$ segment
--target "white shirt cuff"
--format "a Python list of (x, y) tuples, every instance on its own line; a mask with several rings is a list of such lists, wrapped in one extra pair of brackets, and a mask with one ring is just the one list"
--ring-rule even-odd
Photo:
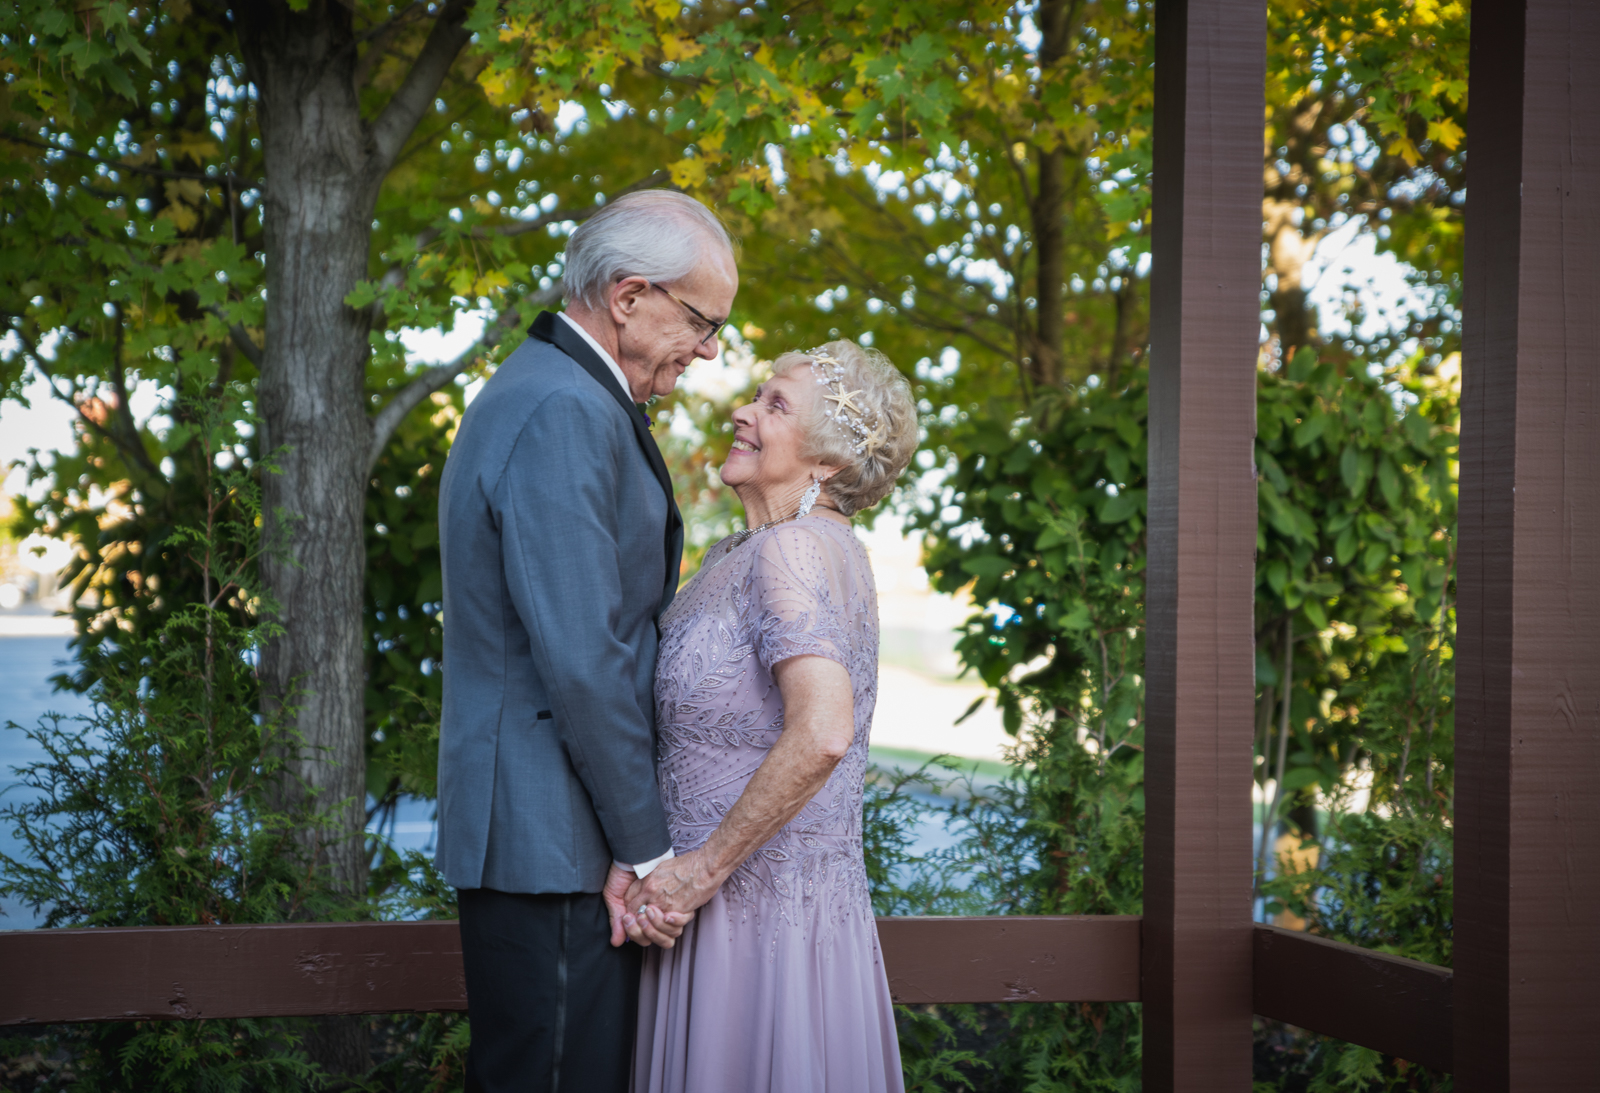
[(648, 876), (651, 871), (664, 862), (675, 857), (675, 852), (670, 847), (665, 853), (648, 861), (634, 865), (630, 865), (619, 861), (613, 861), (619, 869), (633, 871), (638, 878), (642, 879)]

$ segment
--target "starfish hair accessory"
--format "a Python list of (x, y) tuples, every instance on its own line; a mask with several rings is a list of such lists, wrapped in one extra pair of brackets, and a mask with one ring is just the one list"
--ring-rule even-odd
[(823, 396), (825, 404), (824, 415), (852, 436), (851, 449), (858, 456), (869, 456), (887, 440), (888, 426), (881, 413), (864, 407), (858, 400), (866, 391), (847, 389), (843, 365), (838, 359), (819, 348), (808, 353), (815, 380), (829, 392)]

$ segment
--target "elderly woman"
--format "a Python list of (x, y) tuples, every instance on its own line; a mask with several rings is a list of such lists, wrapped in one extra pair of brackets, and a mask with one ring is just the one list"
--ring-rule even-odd
[(917, 421), (908, 383), (880, 353), (838, 340), (816, 350), (782, 356), (752, 403), (735, 411), (736, 440), (720, 475), (744, 503), (748, 528), (718, 543), (663, 617), (656, 685), (659, 783), (676, 855), (629, 890), (627, 926), (636, 939), (645, 922), (677, 924), (684, 912), (700, 909), (674, 948), (650, 948), (643, 973), (634, 1068), (635, 1093), (861, 1093), (902, 1089), (896, 1031), (869, 896), (862, 847), (862, 797), (870, 727), (877, 691), (878, 621), (873, 572), (848, 517), (884, 498), (906, 466), (916, 443)]

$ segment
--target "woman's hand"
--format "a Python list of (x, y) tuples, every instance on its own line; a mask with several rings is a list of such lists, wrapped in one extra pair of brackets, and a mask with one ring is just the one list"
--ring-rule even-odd
[(632, 871), (621, 869), (614, 862), (609, 870), (602, 894), (611, 922), (611, 946), (616, 947), (631, 939), (642, 946), (658, 945), (670, 949), (694, 915), (671, 913), (659, 908), (651, 908), (649, 914), (642, 914), (629, 908), (640, 908), (640, 904), (629, 900), (629, 889), (641, 883)]
[(705, 904), (716, 892), (725, 878), (717, 875), (710, 866), (704, 848), (679, 855), (659, 864), (646, 878), (635, 880), (625, 895), (625, 909), (636, 913), (640, 907), (649, 906), (667, 912), (692, 913)]
[(825, 784), (854, 741), (854, 700), (849, 674), (839, 662), (807, 654), (779, 662), (773, 669), (783, 699), (784, 729), (730, 811), (701, 848), (669, 859), (628, 889), (625, 908), (642, 924), (637, 908), (648, 905), (666, 912), (691, 913), (706, 903), (740, 864), (790, 822)]

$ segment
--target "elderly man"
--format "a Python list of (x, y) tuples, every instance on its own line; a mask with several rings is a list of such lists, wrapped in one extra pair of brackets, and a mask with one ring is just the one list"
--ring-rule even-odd
[[(690, 362), (713, 357), (738, 284), (729, 237), (713, 213), (691, 197), (648, 190), (615, 201), (575, 231), (565, 252), (565, 314), (543, 313), (468, 409), (445, 467), (440, 503), (445, 625), (444, 702), (440, 740), (438, 865), (459, 894), (461, 934), (472, 1025), (467, 1090), (623, 1091), (627, 1088), (642, 948), (624, 942), (621, 898), (628, 885), (673, 853), (654, 777), (653, 687), (660, 615), (675, 595), (683, 529), (667, 471), (639, 404), (670, 391)], [(641, 917), (627, 929), (636, 940), (670, 946), (686, 920)]]

